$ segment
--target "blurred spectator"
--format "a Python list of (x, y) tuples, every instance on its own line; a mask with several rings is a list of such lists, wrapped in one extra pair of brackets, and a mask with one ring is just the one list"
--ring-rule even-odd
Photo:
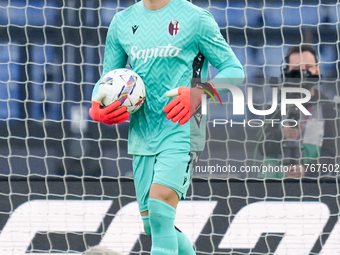
[[(294, 177), (314, 177), (331, 174), (336, 175), (335, 169), (336, 143), (336, 113), (334, 103), (313, 86), (320, 81), (319, 66), (315, 49), (309, 45), (302, 45), (300, 46), (294, 46), (289, 49), (285, 58), (286, 65), (282, 76), (283, 86), (288, 87), (301, 87), (309, 90), (311, 94), (311, 99), (303, 105), (312, 115), (305, 115), (294, 105), (287, 105), (287, 115), (282, 116), (279, 109), (270, 117), (273, 119), (292, 119), (294, 123), (298, 123), (296, 127), (284, 127), (281, 125), (267, 125), (264, 131), (265, 140), (262, 152), (265, 158), (266, 164), (275, 165), (280, 164), (286, 168), (278, 172), (272, 171), (263, 172), (260, 176), (273, 178)], [(297, 92), (286, 96), (295, 97), (302, 97)]]

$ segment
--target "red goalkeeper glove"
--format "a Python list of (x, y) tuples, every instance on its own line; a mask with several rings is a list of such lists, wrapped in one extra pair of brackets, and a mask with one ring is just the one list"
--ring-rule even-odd
[(201, 104), (201, 97), (204, 91), (198, 88), (180, 87), (179, 88), (173, 89), (167, 92), (165, 96), (171, 97), (178, 96), (170, 101), (164, 108), (164, 112), (167, 113), (166, 118), (171, 119), (174, 123), (178, 121), (179, 125), (183, 125), (193, 116), (196, 111), (197, 107)]
[(103, 93), (98, 93), (94, 98), (92, 102), (91, 109), (90, 107), (89, 113), (92, 119), (109, 125), (122, 123), (129, 119), (129, 112), (127, 112), (127, 107), (125, 106), (120, 107), (122, 103), (118, 100), (105, 107), (101, 107), (101, 103), (100, 103), (105, 96), (105, 94)]

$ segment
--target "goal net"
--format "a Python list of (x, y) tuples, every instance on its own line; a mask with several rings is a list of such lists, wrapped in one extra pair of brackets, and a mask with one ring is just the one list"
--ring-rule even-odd
[[(236, 114), (235, 93), (221, 94), (222, 105), (216, 105), (211, 99), (207, 101), (206, 147), (194, 164), (192, 184), (186, 200), (180, 203), (175, 224), (187, 235), (199, 254), (332, 254), (340, 252), (340, 232), (338, 196), (339, 148), (339, 42), (340, 5), (337, 1), (315, 0), (269, 0), (243, 1), (191, 0), (195, 4), (208, 10), (215, 18), (224, 36), (245, 69), (246, 79), (239, 88), (244, 96), (244, 114)], [(150, 240), (144, 233), (136, 202), (132, 176), (132, 158), (127, 153), (128, 122), (119, 125), (109, 126), (92, 121), (88, 114), (93, 86), (101, 75), (106, 34), (114, 14), (133, 4), (135, 0), (0, 0), (0, 254), (15, 255), (31, 253), (44, 254), (81, 254), (90, 247), (100, 245), (123, 254), (150, 254)], [(281, 78), (286, 64), (284, 59), (289, 47), (311, 45), (316, 52), (321, 80), (307, 81), (313, 84), (312, 103), (302, 105), (313, 114), (309, 118), (290, 110), (287, 122), (280, 114), (259, 115), (255, 112), (269, 109), (276, 95), (278, 99), (277, 109), (281, 107), (282, 89), (286, 84)], [(294, 124), (300, 135), (293, 141), (287, 141), (283, 136), (283, 128)], [(213, 78), (217, 73), (216, 68), (210, 66), (209, 75)], [(248, 103), (250, 88), (252, 92), (252, 109)], [(299, 173), (299, 165), (304, 166), (303, 179)]]

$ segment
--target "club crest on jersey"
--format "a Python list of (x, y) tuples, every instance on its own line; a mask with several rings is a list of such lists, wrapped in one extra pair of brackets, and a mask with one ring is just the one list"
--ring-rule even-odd
[(174, 36), (178, 34), (180, 26), (178, 21), (176, 20), (172, 20), (169, 25), (168, 28), (168, 30), (171, 36)]

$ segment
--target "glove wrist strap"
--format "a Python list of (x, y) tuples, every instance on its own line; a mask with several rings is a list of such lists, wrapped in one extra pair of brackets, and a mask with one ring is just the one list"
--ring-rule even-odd
[[(217, 93), (217, 91), (214, 84), (211, 82), (207, 82), (205, 83), (198, 83), (197, 86), (202, 88), (204, 90), (205, 94), (207, 94), (208, 97), (215, 96)], [(207, 93), (208, 92), (210, 93)]]

